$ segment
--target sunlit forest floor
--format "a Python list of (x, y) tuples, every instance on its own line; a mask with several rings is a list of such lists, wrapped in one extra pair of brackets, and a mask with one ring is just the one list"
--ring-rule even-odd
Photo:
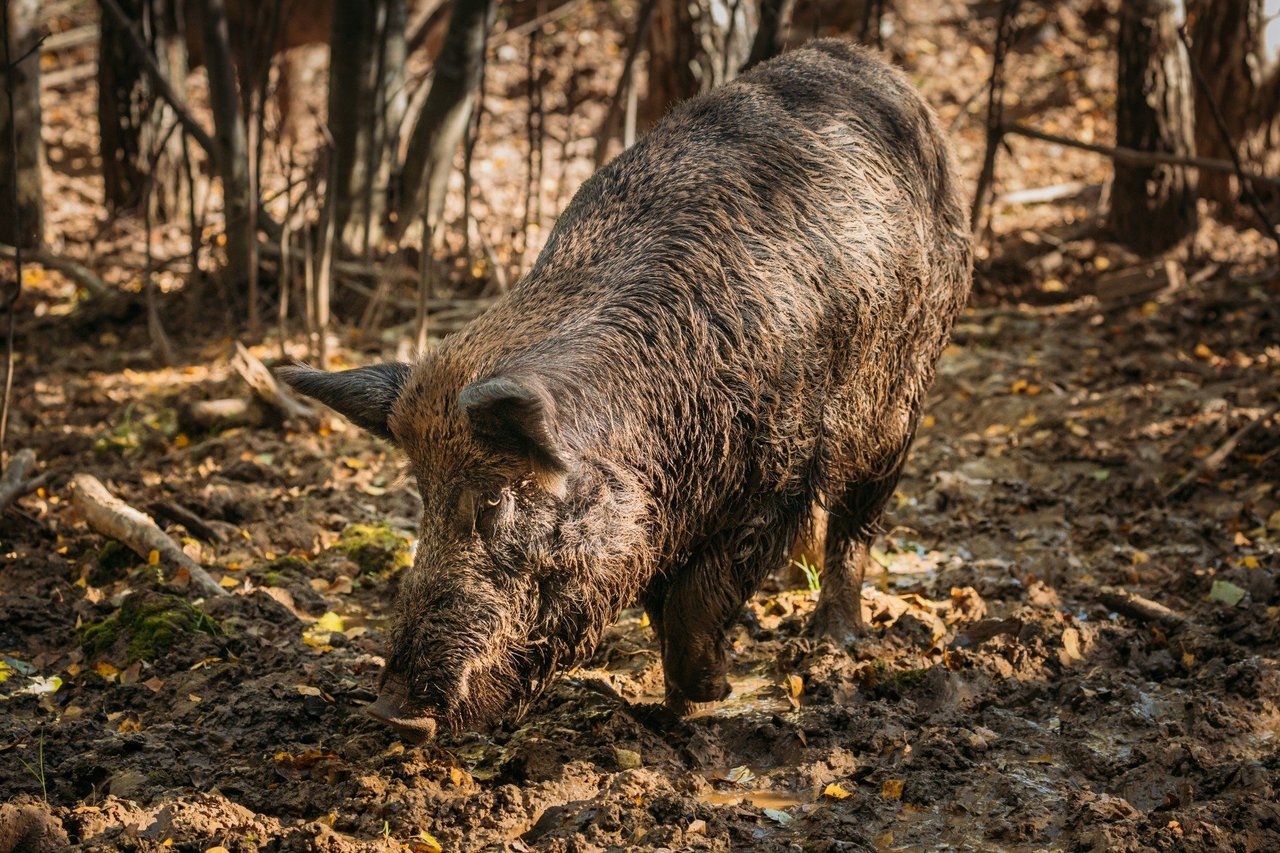
[[(182, 363), (155, 369), (136, 297), (82, 299), (56, 274), (33, 276), (24, 303), (11, 444), (35, 449), (54, 477), (0, 520), (0, 794), (0, 846), (77, 843), (88, 849), (555, 850), (1239, 850), (1280, 850), (1280, 440), (1272, 423), (1250, 432), (1220, 466), (1168, 497), (1185, 475), (1277, 400), (1280, 312), (1276, 274), (1260, 275), (1272, 250), (1253, 230), (1209, 219), (1188, 259), (1142, 262), (1106, 240), (1096, 224), (1105, 161), (1018, 141), (1000, 166), (999, 193), (1079, 180), (1077, 196), (1048, 205), (999, 204), (979, 264), (975, 296), (948, 349), (866, 593), (870, 638), (845, 651), (803, 635), (815, 596), (782, 567), (733, 635), (732, 698), (681, 721), (662, 709), (658, 648), (637, 611), (628, 611), (589, 664), (567, 676), (520, 721), (414, 748), (362, 715), (382, 661), (385, 622), (418, 509), (391, 450), (338, 420), (190, 434), (178, 422), (183, 403), (245, 394), (227, 359), (230, 340), (176, 289), (165, 308)], [(1017, 118), (1057, 132), (1110, 139), (1111, 33), (1066, 3), (1011, 59)], [(938, 4), (893, 4), (904, 12), (888, 44), (951, 126), (967, 178), (978, 168), (990, 22)], [(233, 594), (197, 612), (154, 592), (159, 569), (89, 530), (71, 509), (70, 475), (91, 471), (131, 504), (165, 518), (164, 504), (178, 504), (206, 522), (202, 531), (164, 524)], [(493, 91), (477, 162), (491, 197), (519, 198), (523, 57), (505, 47), (491, 55)], [(94, 178), (67, 153), (54, 155), (53, 224), (70, 255), (86, 256), (97, 213)], [(90, 91), (48, 95), (50, 152), (86, 137)], [(97, 263), (126, 284), (137, 253), (138, 223), (118, 222)], [(339, 324), (340, 358), (353, 364), (396, 352), (395, 335), (357, 337)], [(485, 215), (495, 246), (509, 252), (511, 221)], [(589, 173), (586, 145), (569, 147), (572, 175)], [(594, 34), (601, 65), (616, 63), (608, 32)], [(589, 78), (598, 99), (611, 89), (611, 71)], [(253, 351), (278, 360), (280, 341), (270, 337)], [(513, 151), (505, 168), (492, 167), (497, 150)], [(550, 42), (581, 37), (573, 22)]]

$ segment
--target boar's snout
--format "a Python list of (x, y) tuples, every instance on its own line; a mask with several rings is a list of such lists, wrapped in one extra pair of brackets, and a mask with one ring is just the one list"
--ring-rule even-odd
[(414, 743), (420, 743), (434, 739), (437, 731), (437, 721), (430, 716), (414, 710), (409, 700), (407, 685), (404, 681), (393, 677), (388, 677), (383, 684), (377, 700), (366, 708), (366, 712), (375, 719), (391, 726), (405, 739)]

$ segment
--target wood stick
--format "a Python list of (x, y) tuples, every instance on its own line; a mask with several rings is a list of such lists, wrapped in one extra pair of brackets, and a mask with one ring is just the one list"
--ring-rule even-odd
[(256, 398), (227, 398), (223, 399), (191, 401), (179, 408), (178, 417), (179, 427), (186, 433), (201, 433), (247, 426), (261, 426), (268, 422), (271, 418), (264, 405)]
[[(24, 248), (22, 253), (24, 262), (31, 262), (61, 273), (97, 296), (107, 295), (113, 292), (112, 288), (81, 263), (72, 259), (55, 255), (43, 249)], [(0, 244), (0, 259), (13, 260), (17, 256), (15, 247), (5, 244)]]
[(230, 364), (252, 389), (259, 399), (286, 417), (307, 420), (314, 419), (317, 414), (316, 410), (300, 401), (280, 383), (266, 366), (241, 343), (237, 341), (234, 346), (234, 352)]
[(205, 596), (221, 596), (227, 594), (205, 569), (184, 553), (177, 543), (160, 529), (150, 516), (130, 506), (111, 494), (103, 484), (91, 474), (79, 473), (72, 478), (75, 486), (73, 503), (92, 529), (101, 534), (118, 540), (143, 558), (148, 559), (153, 551), (158, 553), (162, 561), (188, 573), (192, 587)]
[(1248, 422), (1229, 437), (1216, 449), (1201, 460), (1167, 492), (1166, 499), (1176, 497), (1189, 487), (1204, 474), (1215, 472), (1234, 451), (1240, 442), (1255, 429), (1280, 413), (1280, 403), (1276, 405), (1262, 415)]
[(14, 501), (38, 487), (47, 478), (35, 476), (36, 458), (34, 451), (27, 449), (22, 449), (13, 455), (0, 478), (0, 512), (4, 511)]
[(229, 538), (226, 533), (213, 527), (189, 509), (173, 501), (159, 501), (150, 507), (155, 516), (180, 524), (192, 534), (200, 537), (211, 543), (225, 544)]
[(1157, 602), (1120, 588), (1103, 587), (1098, 600), (1111, 610), (1146, 622), (1158, 624), (1169, 630), (1175, 630), (1185, 626), (1188, 621), (1187, 617)]
[[(1158, 151), (1144, 151), (1123, 147), (1112, 147), (1083, 142), (1070, 138), (1044, 132), (1021, 124), (1013, 123), (1003, 125), (1002, 134), (1026, 137), (1107, 156), (1117, 163), (1134, 166), (1179, 165), (1214, 171), (1236, 173), (1236, 167), (1229, 161), (1210, 158), (1177, 155)], [(1280, 178), (1273, 178), (1244, 169), (1239, 172), (1251, 180), (1280, 187)]]

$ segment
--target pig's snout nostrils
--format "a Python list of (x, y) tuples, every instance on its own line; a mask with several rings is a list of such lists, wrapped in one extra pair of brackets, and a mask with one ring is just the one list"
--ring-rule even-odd
[(381, 692), (377, 700), (365, 709), (367, 714), (380, 722), (390, 725), (405, 739), (415, 743), (421, 743), (435, 738), (437, 731), (437, 722), (432, 717), (415, 713), (410, 710), (403, 690), (397, 690), (389, 682)]

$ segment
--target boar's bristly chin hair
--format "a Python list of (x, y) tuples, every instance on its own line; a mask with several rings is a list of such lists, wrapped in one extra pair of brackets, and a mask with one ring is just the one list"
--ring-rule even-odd
[(294, 365), (277, 368), (275, 373), (297, 391), (323, 403), (341, 414), (354, 424), (385, 440), (394, 440), (388, 425), (388, 417), (411, 372), (411, 366), (402, 362), (389, 362), (342, 371), (330, 372), (302, 365)]
[(475, 381), (461, 391), (458, 398), (459, 407), (467, 419), (477, 440), (497, 451), (527, 458), (536, 473), (548, 484), (562, 483), (569, 466), (556, 425), (556, 402), (541, 380), (531, 376), (508, 374)]

